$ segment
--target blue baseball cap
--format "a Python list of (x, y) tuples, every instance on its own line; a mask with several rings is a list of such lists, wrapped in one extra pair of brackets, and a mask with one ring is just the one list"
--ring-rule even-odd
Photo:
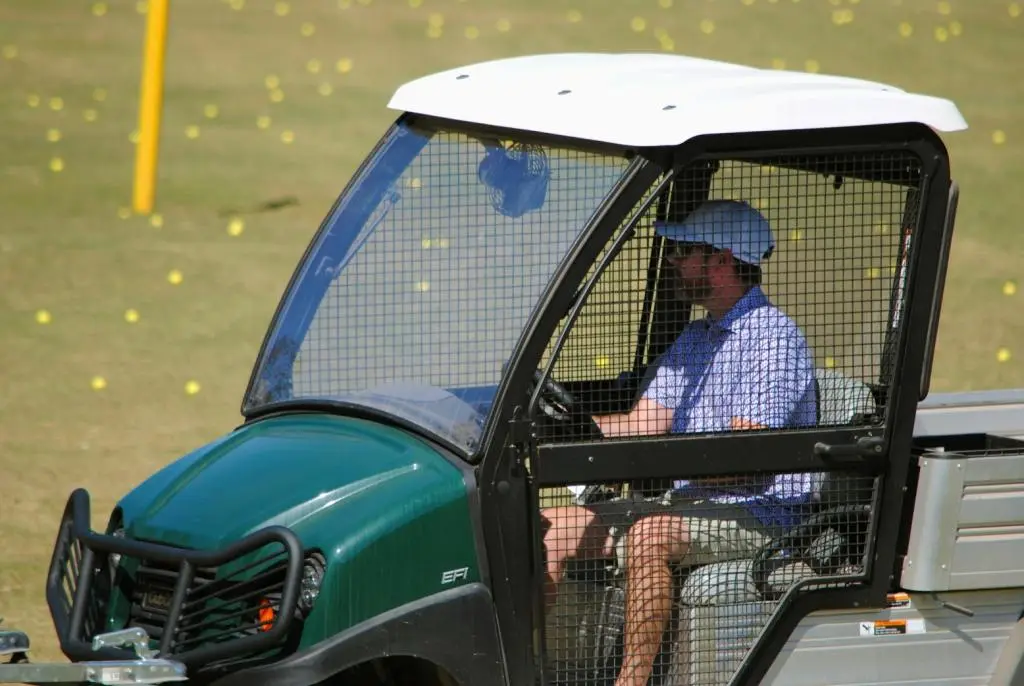
[(775, 240), (769, 224), (763, 215), (746, 202), (733, 200), (711, 200), (703, 203), (681, 222), (655, 222), (656, 234), (671, 240), (687, 243), (704, 243), (721, 250), (730, 249), (734, 257), (744, 262), (757, 266), (769, 258), (775, 247)]

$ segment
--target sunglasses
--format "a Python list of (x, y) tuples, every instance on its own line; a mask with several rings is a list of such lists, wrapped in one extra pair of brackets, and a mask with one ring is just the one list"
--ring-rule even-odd
[(665, 240), (664, 255), (667, 259), (678, 260), (684, 260), (696, 253), (706, 252), (710, 246), (706, 243), (684, 242), (669, 240)]

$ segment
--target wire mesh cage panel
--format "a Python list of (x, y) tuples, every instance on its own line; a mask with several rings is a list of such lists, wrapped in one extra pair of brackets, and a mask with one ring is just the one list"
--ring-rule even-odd
[[(549, 345), (550, 372), (536, 414), (542, 446), (619, 441), (636, 450), (672, 434), (709, 435), (866, 427), (884, 431), (919, 202), (920, 162), (910, 154), (886, 153), (703, 160), (678, 178), (628, 232), (592, 271), (601, 274), (586, 293), (579, 314)], [(873, 477), (839, 471), (741, 474), (688, 478), (684, 442), (673, 479), (575, 486), (542, 492), (546, 663), (558, 683), (726, 684), (788, 592), (862, 583), (877, 485)]]
[[(788, 591), (797, 586), (802, 590), (850, 585), (863, 578), (876, 480), (853, 473), (815, 472), (807, 475), (812, 495), (802, 504), (676, 493), (641, 483), (581, 507), (545, 508), (543, 513), (545, 580), (545, 652), (553, 683), (612, 684), (618, 676), (634, 675), (645, 684), (725, 684), (731, 678)], [(751, 485), (750, 475), (716, 477), (716, 488), (739, 493)]]
[[(656, 204), (635, 226), (631, 237), (605, 266), (570, 332), (548, 351), (555, 357), (551, 378), (572, 387), (582, 408), (594, 410), (575, 418), (585, 424), (595, 414), (604, 439), (671, 432), (716, 433), (745, 428), (772, 430), (824, 425), (877, 424), (884, 418), (894, 348), (902, 315), (906, 260), (916, 224), (918, 163), (907, 155), (892, 153), (839, 158), (798, 157), (767, 161), (722, 160), (711, 179), (707, 200), (683, 212), (670, 201)], [(669, 409), (686, 406), (684, 413), (623, 417), (634, 404), (623, 405), (622, 384), (632, 379), (630, 402), (648, 398)], [(846, 170), (846, 176), (815, 171), (832, 167)], [(657, 345), (668, 334), (671, 345)], [(745, 413), (748, 422), (733, 421)]]

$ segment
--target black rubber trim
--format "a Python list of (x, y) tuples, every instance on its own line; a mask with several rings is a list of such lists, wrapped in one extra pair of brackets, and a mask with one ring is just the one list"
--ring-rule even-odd
[(270, 665), (239, 671), (215, 681), (212, 686), (307, 686), (320, 682), (349, 668), (376, 658), (410, 656), (429, 661), (443, 668), (460, 684), (468, 686), (505, 686), (506, 680), (491, 596), (484, 584), (474, 583), (438, 593), (391, 610), (350, 628), (305, 651)]

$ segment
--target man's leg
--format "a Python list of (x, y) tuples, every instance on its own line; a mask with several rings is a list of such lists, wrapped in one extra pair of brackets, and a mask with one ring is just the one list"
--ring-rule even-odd
[(769, 540), (768, 534), (748, 512), (737, 506), (709, 503), (680, 503), (667, 508), (682, 507), (677, 511), (660, 512), (643, 517), (633, 525), (627, 536), (626, 545), (627, 580), (626, 597), (626, 621), (624, 631), (624, 659), (616, 686), (645, 686), (650, 676), (673, 605), (671, 568), (669, 564), (682, 562), (697, 565), (752, 556)]
[(670, 562), (681, 559), (690, 548), (690, 534), (685, 517), (671, 514), (659, 514), (640, 519), (628, 533), (626, 544), (627, 582), (624, 659), (616, 686), (645, 686), (651, 673), (672, 608), (672, 584)]
[(565, 506), (542, 509), (542, 514), (550, 524), (544, 535), (544, 543), (546, 551), (545, 605), (548, 611), (555, 602), (558, 584), (564, 573), (567, 561), (571, 558), (583, 559), (605, 557), (611, 557), (613, 553), (610, 538), (606, 528), (599, 522), (597, 514), (589, 509), (579, 506)]

